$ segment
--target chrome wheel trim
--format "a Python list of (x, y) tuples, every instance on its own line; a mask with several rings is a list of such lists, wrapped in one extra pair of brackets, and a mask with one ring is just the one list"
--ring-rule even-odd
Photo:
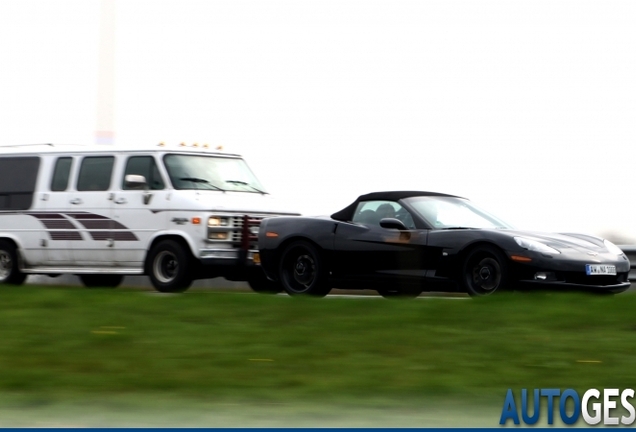
[(158, 281), (165, 284), (173, 282), (177, 277), (179, 269), (179, 263), (176, 255), (169, 251), (162, 251), (155, 257), (153, 265), (153, 271), (154, 275)]

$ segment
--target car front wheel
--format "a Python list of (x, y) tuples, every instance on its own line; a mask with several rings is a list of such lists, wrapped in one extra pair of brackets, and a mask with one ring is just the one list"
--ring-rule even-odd
[(331, 288), (328, 283), (325, 273), (324, 263), (320, 253), (314, 245), (304, 241), (298, 241), (287, 246), (283, 252), (281, 258), (279, 272), (281, 283), (286, 292), (291, 295), (304, 295), (322, 297), (326, 296), (330, 292)]
[(190, 264), (188, 255), (183, 246), (174, 240), (164, 240), (157, 244), (151, 251), (148, 258), (147, 271), (153, 285), (157, 291), (170, 293), (171, 292), (181, 292), (187, 290), (192, 282), (192, 277), (190, 273)]
[(469, 252), (464, 262), (462, 274), (462, 283), (467, 293), (472, 296), (483, 296), (490, 295), (505, 288), (508, 283), (508, 272), (507, 261), (503, 253), (494, 247), (488, 246), (480, 246)]
[(0, 284), (21, 285), (26, 279), (27, 275), (21, 272), (18, 267), (18, 262), (17, 251), (13, 244), (6, 241), (0, 240)]

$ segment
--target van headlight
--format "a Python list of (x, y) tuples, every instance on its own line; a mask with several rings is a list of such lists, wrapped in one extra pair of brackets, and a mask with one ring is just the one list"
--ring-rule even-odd
[(213, 216), (208, 219), (208, 227), (221, 227), (228, 226), (229, 224), (229, 218), (225, 217), (223, 217)]
[(211, 240), (226, 240), (229, 238), (229, 234), (227, 231), (221, 232), (216, 232), (212, 231), (214, 232), (209, 232), (208, 237)]

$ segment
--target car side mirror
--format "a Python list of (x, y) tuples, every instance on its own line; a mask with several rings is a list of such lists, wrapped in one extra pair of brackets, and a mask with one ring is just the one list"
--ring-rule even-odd
[(389, 229), (396, 229), (401, 231), (405, 230), (409, 230), (408, 229), (403, 222), (398, 219), (394, 218), (384, 218), (380, 220), (380, 225), (382, 228)]
[(145, 189), (147, 186), (147, 182), (145, 177), (141, 175), (139, 175), (129, 174), (125, 176), (125, 183), (126, 187), (133, 189)]

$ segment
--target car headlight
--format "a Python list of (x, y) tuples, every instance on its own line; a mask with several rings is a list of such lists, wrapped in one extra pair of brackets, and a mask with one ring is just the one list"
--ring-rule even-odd
[(541, 242), (527, 238), (521, 237), (514, 237), (514, 239), (519, 246), (525, 249), (541, 253), (552, 254), (560, 254), (560, 251), (545, 244)]
[(605, 246), (610, 253), (617, 255), (623, 255), (624, 252), (620, 248), (610, 241), (605, 239), (606, 240), (603, 240)]
[(226, 217), (221, 217), (213, 216), (208, 219), (208, 227), (213, 227), (228, 226), (230, 220)]

